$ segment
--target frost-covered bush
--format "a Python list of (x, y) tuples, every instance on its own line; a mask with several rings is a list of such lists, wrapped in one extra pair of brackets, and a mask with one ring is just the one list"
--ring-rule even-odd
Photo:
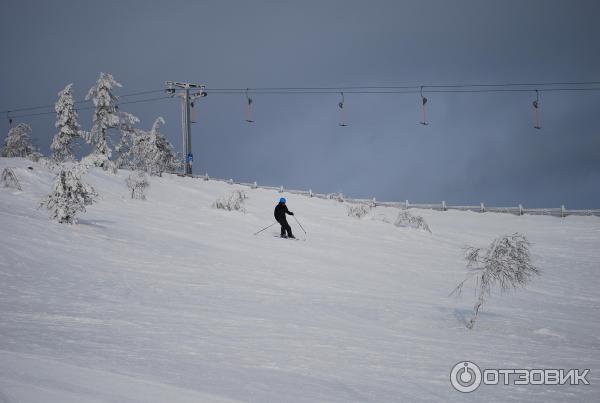
[(430, 229), (423, 217), (419, 216), (415, 216), (405, 210), (399, 213), (394, 224), (399, 227), (408, 227), (417, 229), (421, 229), (431, 233)]
[(28, 155), (27, 158), (34, 162), (40, 162), (41, 160), (45, 158), (43, 154), (38, 151), (34, 151)]
[(339, 202), (344, 202), (344, 197), (343, 193), (339, 192), (341, 193), (331, 193), (326, 195), (327, 199), (335, 200)]
[(240, 211), (245, 212), (244, 201), (248, 198), (245, 192), (240, 190), (235, 190), (228, 195), (218, 199), (213, 203), (213, 207), (219, 209), (223, 209), (229, 211)]
[(62, 166), (62, 162), (60, 162), (55, 159), (50, 157), (42, 156), (36, 161), (38, 164), (52, 172), (58, 172)]
[(131, 192), (131, 198), (136, 199), (145, 200), (146, 198), (145, 193), (150, 184), (146, 173), (142, 171), (133, 171), (126, 179), (126, 183), (128, 187)]
[(20, 123), (9, 130), (7, 137), (6, 137), (4, 146), (0, 150), (0, 156), (5, 157), (27, 157), (36, 152), (36, 150), (32, 143), (30, 136), (32, 130), (30, 126), (24, 123)]
[(352, 204), (348, 204), (346, 205), (347, 211), (347, 215), (350, 217), (358, 218), (359, 219), (365, 216), (370, 212), (371, 208), (372, 207), (366, 204), (358, 204), (350, 205)]
[(95, 190), (89, 185), (82, 180), (82, 176), (87, 172), (87, 165), (80, 163), (75, 164), (63, 164), (54, 181), (51, 193), (41, 202), (41, 206), (46, 208), (51, 211), (51, 217), (61, 223), (75, 224), (77, 221), (76, 215), (81, 212), (85, 212), (85, 206), (93, 204), (98, 196)]
[(372, 220), (381, 221), (385, 223), (392, 224), (393, 224), (393, 220), (390, 219), (386, 214), (382, 213), (378, 213), (371, 216)]
[(3, 170), (3, 171), (0, 179), (3, 184), (3, 187), (9, 188), (17, 190), (22, 190), (22, 188), (18, 179), (18, 178), (12, 168), (8, 167)]
[(80, 172), (83, 174), (88, 172), (92, 167), (99, 166), (106, 161), (106, 157), (104, 155), (92, 153), (82, 158), (80, 162), (76, 164), (79, 168)]
[(52, 155), (53, 159), (60, 162), (74, 160), (73, 147), (73, 142), (79, 135), (80, 129), (78, 121), (78, 115), (75, 109), (72, 91), (72, 84), (68, 84), (63, 90), (58, 93), (59, 98), (55, 105), (55, 109), (57, 116), (55, 126), (58, 130), (54, 137), (51, 145)]
[(534, 277), (540, 274), (540, 270), (532, 264), (529, 249), (530, 243), (525, 236), (519, 233), (515, 233), (511, 235), (505, 235), (495, 239), (488, 249), (476, 248), (468, 245), (465, 249), (465, 259), (467, 263), (468, 274), (464, 280), (454, 289), (450, 295), (454, 294), (459, 295), (465, 283), (470, 279), (474, 279), (477, 293), (477, 297), (472, 316), (465, 326), (472, 330), (480, 309), (494, 288), (498, 288), (500, 292), (504, 292), (523, 287), (529, 283)]

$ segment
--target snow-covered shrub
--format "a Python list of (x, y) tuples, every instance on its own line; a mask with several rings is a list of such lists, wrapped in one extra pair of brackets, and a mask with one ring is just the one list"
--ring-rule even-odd
[(78, 115), (75, 109), (72, 91), (72, 84), (68, 84), (63, 90), (58, 93), (59, 98), (55, 105), (55, 109), (57, 116), (55, 126), (58, 130), (54, 137), (51, 145), (52, 155), (53, 159), (60, 162), (74, 160), (73, 147), (74, 140), (79, 137), (80, 131), (78, 120)]
[(27, 158), (32, 161), (35, 162), (39, 162), (44, 158), (45, 158), (43, 154), (38, 151), (34, 151), (28, 155)]
[(519, 233), (515, 233), (511, 235), (505, 235), (495, 239), (488, 249), (477, 248), (470, 246), (465, 247), (465, 259), (467, 263), (468, 274), (464, 280), (454, 289), (450, 295), (454, 294), (459, 295), (465, 283), (470, 279), (474, 279), (477, 291), (477, 297), (472, 316), (465, 326), (472, 330), (480, 309), (491, 292), (493, 288), (498, 288), (500, 292), (504, 292), (526, 286), (534, 276), (540, 275), (540, 270), (532, 264), (529, 251), (530, 243), (525, 236)]
[(95, 109), (93, 120), (93, 126), (89, 132), (84, 133), (84, 139), (94, 147), (94, 153), (105, 156), (101, 163), (105, 169), (111, 168), (108, 162), (112, 154), (112, 151), (109, 144), (110, 139), (109, 134), (109, 129), (117, 128), (121, 122), (116, 103), (118, 99), (112, 92), (115, 87), (122, 87), (111, 74), (101, 73), (99, 78), (96, 83), (89, 91), (85, 99), (93, 102)]
[(3, 187), (9, 188), (17, 190), (22, 190), (22, 188), (18, 179), (18, 178), (12, 168), (8, 167), (4, 169), (0, 178), (3, 184)]
[(89, 185), (82, 181), (82, 177), (87, 171), (87, 167), (80, 163), (75, 164), (63, 164), (54, 181), (51, 193), (41, 202), (41, 206), (45, 207), (51, 211), (52, 218), (57, 220), (60, 223), (65, 223), (72, 224), (77, 222), (76, 215), (81, 212), (85, 212), (85, 206), (93, 204), (98, 196), (95, 190)]
[(343, 193), (339, 192), (341, 193), (331, 193), (326, 195), (327, 199), (336, 200), (339, 202), (344, 202), (344, 197)]
[(131, 192), (131, 198), (136, 199), (145, 200), (146, 198), (145, 194), (146, 190), (150, 185), (148, 178), (146, 173), (142, 171), (133, 171), (126, 179), (126, 183), (128, 187)]
[(7, 137), (6, 137), (4, 146), (0, 150), (0, 156), (5, 157), (28, 157), (36, 151), (29, 134), (33, 131), (30, 126), (24, 123), (20, 123), (9, 130)]
[(82, 158), (80, 162), (78, 163), (79, 169), (82, 173), (86, 173), (93, 167), (97, 166), (101, 166), (102, 163), (106, 161), (106, 155), (92, 153)]
[(393, 224), (393, 220), (389, 218), (386, 214), (382, 213), (378, 213), (371, 216), (372, 220), (381, 221), (385, 223), (392, 224)]
[(229, 211), (240, 211), (245, 212), (244, 204), (244, 200), (248, 198), (245, 192), (240, 190), (235, 190), (228, 195), (218, 199), (213, 203), (213, 207), (219, 209), (223, 209)]
[(346, 205), (347, 211), (347, 215), (350, 217), (358, 218), (359, 219), (363, 217), (369, 213), (372, 207), (366, 204), (348, 204)]
[(62, 166), (62, 162), (59, 161), (51, 157), (41, 156), (36, 162), (50, 171), (56, 173)]
[(405, 210), (399, 213), (394, 224), (399, 227), (408, 227), (418, 229), (422, 229), (430, 233), (432, 232), (423, 217), (419, 216), (415, 216)]

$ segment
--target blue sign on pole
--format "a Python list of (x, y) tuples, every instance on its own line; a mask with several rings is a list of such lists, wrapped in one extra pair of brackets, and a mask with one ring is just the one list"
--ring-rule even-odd
[(190, 163), (194, 162), (193, 161), (193, 154), (191, 153), (190, 152), (187, 156), (187, 161)]

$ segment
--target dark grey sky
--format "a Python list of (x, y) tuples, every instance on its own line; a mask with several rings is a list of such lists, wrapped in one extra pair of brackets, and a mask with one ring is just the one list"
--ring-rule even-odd
[[(57, 92), (72, 81), (77, 98), (82, 99), (101, 71), (112, 73), (123, 86), (121, 93), (161, 88), (165, 80), (200, 82), (216, 88), (376, 85), (421, 85), (469, 83), (600, 81), (600, 1), (326, 1), (1, 1), (0, 42), (3, 58), (0, 68), (0, 110), (55, 102)], [(542, 131), (533, 129), (532, 93), (476, 94), (433, 94), (429, 96), (429, 127), (420, 126), (418, 95), (346, 95), (348, 128), (338, 127), (337, 95), (254, 95), (254, 125), (244, 122), (244, 95), (210, 95), (202, 101), (193, 130), (194, 170), (213, 176), (325, 192), (341, 191), (351, 196), (420, 202), (475, 203), (544, 207), (565, 205), (569, 208), (600, 207), (600, 92), (541, 94)], [(122, 107), (140, 117), (142, 128), (149, 128), (157, 115), (166, 117), (164, 130), (177, 149), (181, 150), (179, 101), (168, 100)], [(54, 131), (54, 116), (22, 118), (33, 127), (35, 140), (46, 153)], [(90, 114), (82, 110), (81, 125), (90, 127)]]

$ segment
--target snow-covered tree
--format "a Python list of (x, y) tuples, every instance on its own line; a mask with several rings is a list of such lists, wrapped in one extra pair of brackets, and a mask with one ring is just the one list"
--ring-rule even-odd
[(122, 168), (134, 168), (131, 163), (132, 155), (132, 148), (138, 137), (144, 134), (142, 130), (135, 127), (139, 120), (136, 116), (126, 112), (120, 112), (119, 117), (120, 121), (119, 128), (121, 135), (119, 143), (114, 147), (118, 155), (116, 162), (117, 167)]
[(87, 142), (94, 146), (94, 152), (106, 156), (101, 165), (108, 169), (107, 160), (111, 158), (112, 152), (110, 145), (109, 129), (118, 128), (121, 121), (117, 111), (118, 109), (116, 103), (118, 99), (113, 93), (114, 87), (121, 87), (121, 84), (116, 81), (111, 74), (105, 73), (101, 73), (99, 78), (96, 83), (89, 91), (85, 100), (92, 100), (95, 110), (93, 120), (93, 125), (90, 131), (84, 134)]
[(146, 196), (145, 194), (146, 190), (150, 185), (147, 174), (142, 171), (133, 171), (126, 179), (126, 184), (131, 192), (131, 198), (136, 199), (145, 200)]
[(151, 175), (155, 175), (162, 176), (162, 173), (175, 171), (179, 168), (181, 164), (170, 143), (160, 131), (161, 124), (164, 124), (164, 118), (158, 117), (149, 132), (134, 128), (123, 132), (122, 142), (119, 145), (121, 154), (120, 165), (134, 169), (144, 171)]
[(51, 193), (41, 202), (41, 206), (45, 207), (51, 211), (51, 217), (61, 223), (75, 224), (77, 221), (76, 215), (81, 212), (85, 212), (85, 207), (94, 203), (98, 195), (93, 188), (82, 180), (82, 176), (86, 173), (90, 165), (94, 165), (99, 161), (92, 158), (75, 164), (69, 163), (63, 163), (54, 181)]
[(399, 227), (408, 227), (418, 229), (422, 229), (430, 233), (432, 232), (423, 217), (419, 216), (415, 216), (407, 211), (401, 211), (398, 216), (394, 224)]
[(162, 176), (162, 173), (175, 171), (180, 167), (181, 163), (173, 149), (173, 147), (169, 141), (160, 132), (160, 125), (166, 123), (162, 117), (158, 117), (155, 121), (149, 133), (148, 153), (147, 157), (148, 161), (147, 171), (152, 175)]
[(244, 191), (239, 190), (235, 190), (227, 196), (224, 196), (218, 199), (213, 203), (213, 207), (219, 209), (223, 209), (229, 211), (241, 211), (245, 213), (244, 202), (248, 197)]
[(360, 203), (355, 205), (349, 204), (346, 205), (347, 211), (347, 215), (350, 217), (358, 218), (359, 219), (365, 216), (370, 212), (371, 208), (372, 207), (366, 204)]
[(0, 179), (3, 184), (3, 187), (12, 189), (17, 190), (22, 190), (20, 183), (13, 169), (7, 166), (2, 172)]
[(339, 193), (331, 193), (326, 195), (327, 199), (336, 200), (339, 202), (344, 202), (344, 196), (342, 192), (337, 192)]
[(73, 147), (73, 141), (80, 135), (79, 130), (78, 115), (75, 109), (72, 88), (72, 83), (66, 86), (63, 90), (58, 93), (59, 98), (55, 105), (55, 109), (57, 116), (55, 126), (58, 130), (54, 137), (53, 141), (50, 147), (53, 154), (53, 159), (60, 162), (74, 160)]
[(533, 277), (540, 274), (540, 270), (532, 264), (529, 251), (530, 243), (524, 235), (517, 233), (510, 235), (505, 235), (495, 239), (487, 250), (470, 246), (465, 247), (465, 258), (469, 272), (467, 276), (450, 294), (460, 294), (465, 283), (470, 279), (475, 279), (477, 291), (477, 297), (472, 316), (466, 325), (468, 329), (472, 329), (477, 318), (479, 311), (486, 299), (491, 293), (492, 289), (496, 287), (502, 292), (523, 287), (529, 283)]
[(9, 130), (8, 134), (5, 140), (5, 144), (0, 151), (0, 156), (5, 157), (27, 157), (35, 153), (36, 151), (35, 147), (33, 146), (30, 134), (32, 130), (30, 126), (24, 123), (20, 123)]

